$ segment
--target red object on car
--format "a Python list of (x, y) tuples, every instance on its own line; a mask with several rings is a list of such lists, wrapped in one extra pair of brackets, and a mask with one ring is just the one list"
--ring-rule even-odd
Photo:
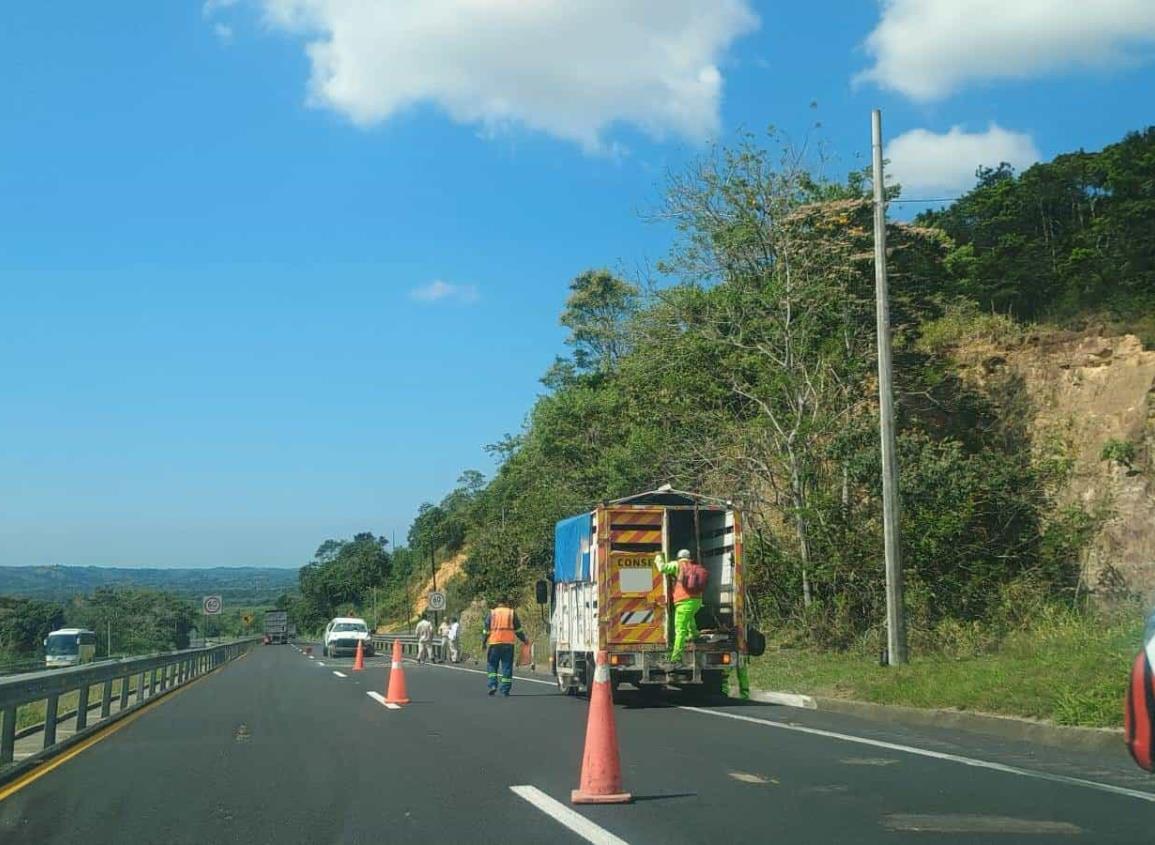
[(1155, 675), (1145, 650), (1138, 654), (1133, 664), (1125, 706), (1125, 741), (1128, 749), (1137, 764), (1146, 771), (1155, 772)]

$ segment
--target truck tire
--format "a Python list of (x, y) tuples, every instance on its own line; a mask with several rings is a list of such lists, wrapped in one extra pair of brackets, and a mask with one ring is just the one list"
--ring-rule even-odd
[(577, 695), (577, 689), (566, 677), (559, 673), (556, 676), (556, 682), (560, 693), (571, 697)]

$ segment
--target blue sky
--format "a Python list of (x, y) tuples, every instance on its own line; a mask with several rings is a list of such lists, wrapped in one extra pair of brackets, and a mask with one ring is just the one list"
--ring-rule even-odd
[(636, 273), (665, 253), (671, 233), (641, 217), (658, 200), (662, 178), (715, 140), (774, 124), (798, 140), (817, 119), (836, 175), (869, 161), (869, 109), (882, 107), (895, 170), (913, 197), (958, 195), (976, 165), (1008, 158), (1020, 166), (1076, 147), (1097, 148), (1153, 121), (1155, 7), (1129, 0), (1103, 0), (1092, 10), (1042, 10), (1038, 0), (818, 1), (806, 4), (710, 0), (589, 0), (578, 7), (560, 0), (380, 0), (223, 0), (137, 3), (14, 4), (0, 25), (0, 422), (0, 565), (62, 563), (124, 565), (300, 565), (323, 539), (366, 529), (402, 537), (420, 501), (441, 498), (464, 468), (492, 469), (482, 446), (518, 429), (564, 336), (557, 322), (569, 279), (591, 265)]

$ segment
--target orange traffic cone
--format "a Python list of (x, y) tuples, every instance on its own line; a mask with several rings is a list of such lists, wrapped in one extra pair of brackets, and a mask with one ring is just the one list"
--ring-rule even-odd
[(361, 640), (358, 640), (356, 650), (354, 662), (352, 667), (352, 671), (363, 671), (364, 669), (363, 645)]
[(608, 660), (605, 652), (597, 652), (593, 686), (590, 692), (590, 700), (580, 785), (578, 789), (572, 791), (571, 802), (576, 804), (589, 803), (626, 803), (632, 800), (631, 794), (622, 790), (621, 770), (609, 675)]
[(407, 695), (406, 685), (402, 663), (402, 647), (399, 639), (395, 639), (394, 644), (390, 674), (386, 699), (386, 703), (397, 704), (408, 704), (410, 700)]

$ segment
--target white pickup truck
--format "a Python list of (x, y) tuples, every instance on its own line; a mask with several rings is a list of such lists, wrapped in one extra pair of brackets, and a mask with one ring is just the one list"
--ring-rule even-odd
[(355, 654), (358, 641), (362, 643), (363, 655), (368, 658), (374, 655), (374, 649), (370, 633), (364, 619), (349, 617), (339, 617), (331, 620), (325, 628), (322, 643), (324, 656), (331, 657)]

